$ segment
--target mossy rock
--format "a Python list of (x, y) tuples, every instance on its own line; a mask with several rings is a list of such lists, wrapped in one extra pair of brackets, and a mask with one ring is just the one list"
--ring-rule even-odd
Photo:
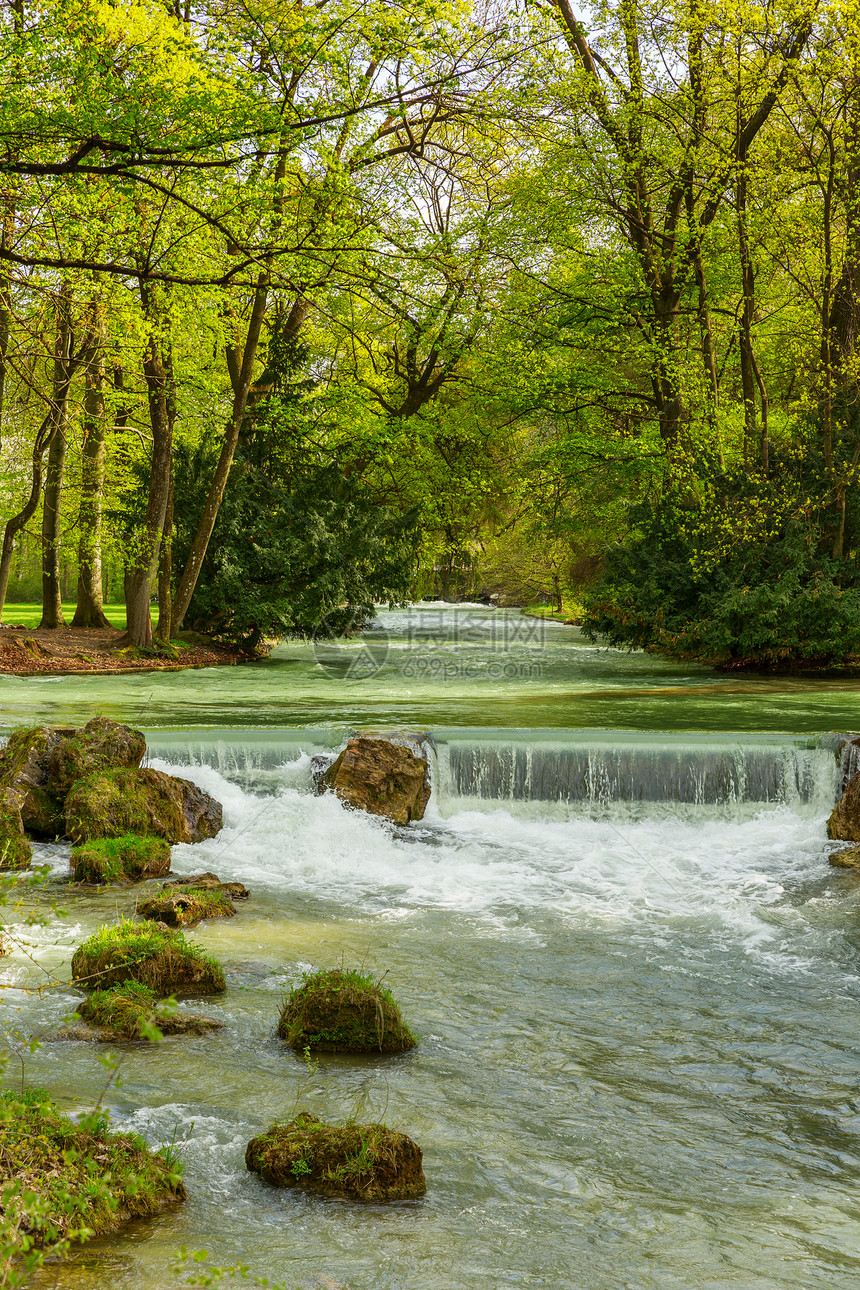
[(0, 1190), (4, 1195), (5, 1256), (12, 1262), (31, 1248), (55, 1247), (58, 1242), (84, 1240), (116, 1230), (126, 1220), (156, 1213), (186, 1197), (178, 1162), (152, 1150), (138, 1135), (111, 1132), (106, 1112), (92, 1113), (74, 1121), (61, 1113), (43, 1090), (28, 1090), (22, 1094), (8, 1091), (0, 1095), (2, 1150), (0, 1154)]
[(291, 990), (280, 1015), (277, 1033), (292, 1047), (302, 1051), (306, 1048), (322, 1052), (352, 1054), (371, 1053), (398, 1053), (413, 1048), (417, 1041), (402, 1017), (398, 1006), (389, 991), (371, 977), (356, 970), (330, 969), (306, 974), (301, 985)]
[(204, 919), (233, 917), (236, 912), (229, 895), (218, 889), (196, 888), (190, 885), (173, 885), (168, 889), (163, 889), (162, 893), (140, 904), (138, 908), (139, 916), (152, 921), (159, 921), (170, 927), (192, 926)]
[(30, 865), (32, 857), (32, 847), (24, 834), (21, 813), (21, 794), (13, 789), (0, 789), (0, 871), (25, 869)]
[(69, 836), (77, 843), (93, 838), (117, 837), (127, 834), (161, 837), (170, 843), (194, 843), (216, 835), (222, 827), (222, 806), (191, 782), (147, 768), (126, 768), (100, 772), (77, 782), (66, 800), (66, 823)]
[(215, 874), (210, 871), (198, 874), (176, 878), (162, 884), (162, 890), (166, 891), (173, 888), (182, 887), (201, 888), (205, 890), (218, 890), (229, 896), (231, 900), (246, 899), (250, 898), (250, 892), (242, 883), (235, 881), (223, 881)]
[(421, 1197), (426, 1191), (422, 1151), (409, 1137), (378, 1124), (327, 1126), (310, 1113), (301, 1113), (286, 1125), (276, 1125), (249, 1142), (245, 1156), (247, 1168), (275, 1186), (294, 1187), (358, 1201), (388, 1201)]
[(150, 1038), (150, 1028), (155, 1025), (163, 1035), (193, 1034), (200, 1035), (221, 1028), (222, 1023), (211, 1018), (184, 1012), (158, 1004), (155, 991), (131, 979), (106, 990), (96, 990), (75, 1008), (85, 1026), (72, 1028), (66, 1035), (71, 1038), (111, 1041), (127, 1041)]
[(57, 742), (74, 733), (72, 728), (33, 727), (14, 729), (0, 755), (0, 786), (13, 789), (21, 795), (21, 816), (24, 829), (37, 838), (52, 839), (63, 834), (65, 828), (62, 804), (50, 786), (50, 755)]
[(171, 848), (164, 839), (156, 837), (140, 837), (131, 833), (121, 837), (92, 839), (72, 849), (70, 862), (75, 881), (83, 883), (100, 884), (115, 882), (135, 882), (163, 876), (169, 872), (171, 859)]
[(171, 995), (201, 995), (217, 993), (225, 989), (223, 972), (219, 964), (195, 945), (187, 943), (181, 934), (153, 923), (122, 919), (118, 924), (102, 926), (76, 950), (72, 960), (72, 978), (74, 983), (87, 990), (105, 989), (132, 980), (147, 986), (160, 997)]
[(146, 741), (142, 732), (102, 717), (95, 717), (83, 727), (57, 740), (50, 750), (48, 767), (51, 788), (58, 797), (64, 798), (78, 781), (101, 771), (122, 768), (139, 768), (146, 751)]

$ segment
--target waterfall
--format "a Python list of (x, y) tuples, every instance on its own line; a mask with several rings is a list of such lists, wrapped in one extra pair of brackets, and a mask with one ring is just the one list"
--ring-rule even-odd
[[(847, 735), (802, 738), (617, 732), (446, 728), (420, 734), (399, 731), (361, 731), (402, 742), (431, 760), (434, 808), (446, 815), (461, 809), (486, 810), (504, 803), (509, 807), (530, 803), (593, 815), (622, 813), (657, 814), (685, 809), (727, 816), (781, 804), (810, 815), (830, 811), (845, 778), (860, 769), (860, 744)], [(247, 791), (277, 791), (291, 767), (316, 754), (335, 754), (355, 731), (320, 728), (291, 729), (152, 732), (148, 753), (178, 766), (209, 766)]]
[(442, 811), (461, 808), (468, 803), (565, 803), (590, 813), (608, 813), (617, 805), (658, 804), (666, 806), (733, 808), (781, 804), (818, 813), (832, 808), (850, 758), (858, 759), (858, 748), (837, 736), (805, 740), (772, 738), (756, 740), (746, 737), (730, 742), (723, 738), (671, 735), (649, 736), (626, 734), (601, 738), (584, 731), (569, 731), (538, 739), (499, 732), (496, 738), (439, 737), (434, 784)]

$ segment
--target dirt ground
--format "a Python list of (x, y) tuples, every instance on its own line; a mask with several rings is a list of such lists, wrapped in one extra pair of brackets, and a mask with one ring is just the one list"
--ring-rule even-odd
[(127, 671), (180, 670), (232, 664), (247, 660), (232, 650), (201, 641), (199, 637), (181, 644), (177, 658), (163, 658), (141, 654), (137, 651), (118, 648), (123, 633), (116, 629), (81, 629), (66, 627), (50, 630), (11, 626), (0, 626), (0, 674), (30, 675), (49, 674), (123, 673)]

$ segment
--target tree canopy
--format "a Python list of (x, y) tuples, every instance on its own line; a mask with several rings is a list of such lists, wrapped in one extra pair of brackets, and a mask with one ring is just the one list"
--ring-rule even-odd
[(858, 539), (860, 247), (860, 26), (852, 0), (777, 0), (769, 5), (619, 0), (579, 10), (567, 0), (533, 0), (524, 6), (420, 0), (178, 4), (11, 0), (0, 18), (0, 452), (5, 530), (0, 563), (0, 597), (41, 594), (46, 628), (63, 622), (63, 600), (76, 600), (75, 623), (99, 626), (105, 600), (122, 588), (131, 643), (151, 644), (150, 600), (158, 590), (160, 638), (197, 623), (237, 641), (312, 629), (327, 616), (417, 594), (578, 601), (589, 630), (614, 640), (738, 667), (827, 663), (855, 656)]

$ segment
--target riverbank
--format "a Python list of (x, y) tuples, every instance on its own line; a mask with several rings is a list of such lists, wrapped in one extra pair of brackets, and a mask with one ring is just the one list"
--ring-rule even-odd
[(136, 671), (171, 671), (237, 664), (248, 661), (247, 657), (193, 633), (185, 633), (167, 649), (141, 650), (120, 645), (124, 633), (115, 628), (85, 629), (66, 627), (54, 629), (31, 628), (23, 626), (0, 627), (0, 673), (21, 676), (83, 674), (95, 673), (107, 675)]

